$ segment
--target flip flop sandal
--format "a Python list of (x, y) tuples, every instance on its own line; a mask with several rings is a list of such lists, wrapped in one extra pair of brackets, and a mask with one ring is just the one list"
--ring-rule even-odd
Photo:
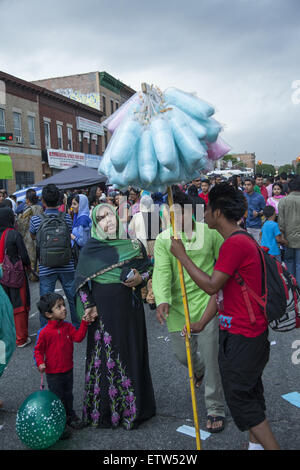
[(206, 427), (207, 431), (211, 433), (217, 433), (223, 431), (225, 427), (225, 417), (221, 416), (213, 416), (209, 415), (208, 414), (207, 419), (211, 422), (212, 426), (214, 422), (221, 421), (222, 423), (222, 425), (220, 427), (216, 428), (210, 428)]

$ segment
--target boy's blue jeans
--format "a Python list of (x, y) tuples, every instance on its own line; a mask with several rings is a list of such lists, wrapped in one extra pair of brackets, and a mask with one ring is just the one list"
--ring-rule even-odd
[[(76, 312), (75, 303), (74, 278), (74, 272), (68, 272), (64, 273), (56, 273), (44, 276), (40, 276), (40, 296), (49, 293), (55, 292), (56, 281), (59, 280), (61, 283), (69, 304), (72, 324), (75, 328), (79, 328), (80, 324), (80, 321)], [(47, 324), (47, 320), (40, 313), (40, 320), (41, 328)]]

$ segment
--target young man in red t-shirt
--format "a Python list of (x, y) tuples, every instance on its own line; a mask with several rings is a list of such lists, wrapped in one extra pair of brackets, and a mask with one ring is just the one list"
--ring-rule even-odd
[(254, 315), (250, 315), (243, 297), (241, 287), (234, 278), (235, 273), (239, 273), (249, 287), (261, 297), (262, 273), (260, 256), (255, 242), (243, 234), (234, 234), (240, 230), (237, 223), (246, 211), (246, 201), (242, 192), (235, 189), (227, 183), (222, 183), (211, 190), (209, 204), (205, 214), (205, 218), (209, 228), (218, 230), (225, 240), (221, 248), (212, 276), (207, 275), (196, 266), (187, 255), (181, 240), (172, 240), (171, 252), (177, 257), (190, 276), (199, 287), (212, 296), (204, 314), (199, 322), (191, 324), (191, 332), (196, 333), (201, 332), (218, 312), (220, 327), (219, 352), (219, 363), (225, 398), (237, 427), (242, 431), (249, 430), (249, 450), (278, 450), (279, 446), (265, 417), (265, 403), (263, 394), (262, 375), (269, 358), (268, 324), (263, 312), (259, 306), (254, 300), (250, 299)]

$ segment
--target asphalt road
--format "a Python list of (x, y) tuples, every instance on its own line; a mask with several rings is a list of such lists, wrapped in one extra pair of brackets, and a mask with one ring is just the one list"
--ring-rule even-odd
[[(79, 431), (73, 431), (72, 437), (68, 440), (57, 442), (51, 449), (64, 450), (196, 450), (196, 439), (177, 432), (178, 427), (184, 425), (193, 426), (193, 417), (187, 369), (176, 361), (172, 353), (167, 328), (159, 325), (156, 320), (155, 313), (146, 307), (146, 313), (150, 364), (157, 405), (157, 415), (134, 431), (85, 428)], [(270, 341), (277, 341), (271, 348), (271, 356), (263, 377), (268, 418), (278, 441), (283, 449), (300, 449), (300, 409), (285, 401), (280, 395), (300, 390), (299, 376), (300, 372), (300, 364), (293, 364), (292, 359), (293, 350), (292, 345), (295, 340), (300, 340), (300, 333), (295, 330), (289, 333), (275, 333), (270, 330)], [(37, 283), (31, 283), (32, 305), (29, 323), (29, 334), (33, 342), (23, 349), (17, 349), (0, 380), (0, 396), (4, 403), (4, 407), (0, 412), (0, 450), (22, 450), (26, 449), (18, 437), (15, 430), (16, 413), (21, 404), (30, 394), (39, 389), (40, 376), (33, 361), (33, 349), (39, 325), (36, 303), (39, 297)], [(227, 408), (227, 421), (225, 430), (221, 433), (211, 435), (201, 442), (203, 450), (241, 450), (246, 448), (248, 434), (240, 432), (235, 426)], [(85, 359), (86, 339), (80, 344), (74, 344), (74, 409), (81, 416)], [(200, 428), (205, 431), (206, 414), (204, 404), (204, 386), (196, 390)], [(61, 288), (59, 282), (56, 287)]]

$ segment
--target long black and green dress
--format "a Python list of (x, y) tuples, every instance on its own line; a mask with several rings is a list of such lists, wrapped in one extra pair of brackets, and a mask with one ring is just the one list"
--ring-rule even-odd
[(103, 428), (122, 426), (128, 429), (136, 428), (139, 424), (155, 415), (155, 401), (149, 365), (147, 337), (144, 310), (140, 292), (140, 286), (134, 289), (124, 286), (119, 278), (123, 267), (136, 268), (141, 274), (149, 272), (150, 267), (146, 252), (141, 242), (127, 239), (106, 240), (96, 220), (97, 206), (93, 212), (92, 237), (81, 251), (75, 277), (78, 313), (89, 306), (97, 305), (98, 318), (89, 326), (88, 332), (83, 418), (84, 423)]

